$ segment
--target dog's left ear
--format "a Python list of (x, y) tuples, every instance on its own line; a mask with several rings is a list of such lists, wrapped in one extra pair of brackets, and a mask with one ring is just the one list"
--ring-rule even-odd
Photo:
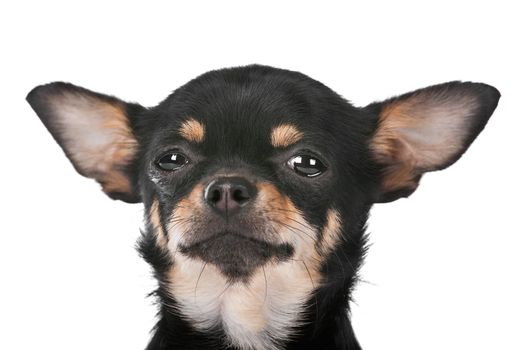
[(97, 93), (68, 83), (58, 82), (35, 87), (27, 96), (27, 100), (63, 150), (75, 168), (80, 174), (98, 181), (102, 186), (103, 191), (111, 198), (133, 203), (141, 201), (137, 188), (134, 165), (138, 146), (134, 121), (145, 108), (137, 104), (127, 103), (114, 97)]
[(379, 103), (374, 103), (366, 108), (378, 114), (378, 124), (370, 145), (373, 156), (382, 170), (381, 177), (381, 189), (376, 202), (388, 202), (403, 197), (408, 197), (417, 187), (421, 176), (426, 172), (444, 169), (457, 161), (482, 130), (498, 104), (500, 93), (493, 87), (485, 84), (466, 82), (450, 82), (414, 91)]

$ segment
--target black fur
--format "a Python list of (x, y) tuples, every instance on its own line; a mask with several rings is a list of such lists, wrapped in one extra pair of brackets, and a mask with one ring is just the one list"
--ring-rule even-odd
[[(375, 103), (363, 108), (356, 108), (324, 85), (300, 73), (263, 66), (254, 65), (209, 72), (180, 87), (156, 107), (144, 108), (136, 104), (126, 104), (127, 117), (140, 147), (128, 170), (133, 186), (133, 193), (116, 194), (112, 197), (132, 202), (142, 201), (148, 211), (157, 199), (160, 203), (162, 224), (166, 233), (170, 214), (180, 199), (188, 195), (196, 184), (212, 177), (220, 169), (241, 172), (255, 181), (268, 181), (290, 198), (312, 227), (321, 228), (326, 224), (328, 208), (336, 208), (341, 214), (343, 237), (332, 252), (324, 256), (320, 269), (325, 283), (315, 290), (305, 310), (305, 323), (297, 325), (296, 336), (280, 341), (282, 349), (360, 349), (350, 323), (349, 314), (350, 294), (357, 280), (357, 273), (366, 251), (366, 224), (369, 210), (374, 203), (393, 200), (410, 194), (414, 189), (384, 193), (381, 186), (384, 164), (380, 164), (371, 152), (370, 143), (378, 128), (378, 118), (383, 103)], [(156, 244), (153, 225), (149, 220), (138, 244), (139, 252), (153, 268), (160, 287), (155, 293), (159, 303), (159, 319), (147, 350), (190, 349), (235, 349), (226, 343), (224, 331), (219, 327), (206, 332), (198, 331), (178, 310), (178, 301), (173, 299), (168, 292), (167, 271), (174, 262), (169, 252)], [(498, 103), (499, 93), (493, 88), (483, 84), (452, 82), (432, 87), (424, 91), (451, 94), (475, 94), (480, 101), (462, 148), (451, 158), (430, 171), (444, 168), (456, 161), (483, 128)], [(28, 100), (60, 144), (60, 133), (48, 121), (51, 117), (46, 102), (56, 94), (68, 91), (90, 94), (96, 93), (67, 84), (57, 83), (37, 88), (29, 94)], [(312, 179), (299, 176), (282, 164), (297, 152), (312, 153), (328, 166), (324, 175)], [(299, 146), (276, 149), (269, 143), (270, 131), (280, 123), (292, 123), (305, 134)], [(188, 156), (193, 162), (174, 175), (163, 175), (154, 165), (161, 153), (175, 148)], [(181, 121), (193, 115), (207, 127), (203, 144), (191, 145), (176, 134)], [(259, 245), (251, 252), (260, 258), (253, 261), (256, 266), (272, 259), (287, 259), (292, 252), (274, 251), (275, 246)], [(231, 265), (230, 278), (249, 279), (251, 271), (243, 266)], [(239, 247), (233, 247), (240, 250), (238, 261), (251, 258)], [(114, 104), (118, 100), (100, 94), (101, 99)], [(388, 101), (402, 100), (415, 92)], [(235, 240), (225, 239), (226, 244), (235, 245)], [(210, 262), (223, 258), (212, 256)], [(162, 178), (154, 183), (153, 178)]]

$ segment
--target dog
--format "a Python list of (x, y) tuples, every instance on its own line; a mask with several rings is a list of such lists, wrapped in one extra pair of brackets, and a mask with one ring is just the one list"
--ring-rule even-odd
[(285, 350), (294, 349), (360, 349), (349, 318), (349, 301), (367, 248), (366, 222), (373, 203), (390, 202), (414, 193), (424, 173), (444, 169), (457, 161), (485, 126), (501, 98), (498, 90), (487, 84), (455, 81), (428, 87), (359, 108), (354, 106), (326, 86), (298, 72), (257, 65), (208, 71), (177, 89), (157, 106), (148, 108), (67, 83), (57, 82), (35, 87), (26, 99), (80, 174), (98, 181), (109, 197), (131, 203), (143, 202), (145, 209), (145, 224), (138, 242), (138, 251), (152, 267), (158, 283), (159, 318), (146, 350), (191, 349)]

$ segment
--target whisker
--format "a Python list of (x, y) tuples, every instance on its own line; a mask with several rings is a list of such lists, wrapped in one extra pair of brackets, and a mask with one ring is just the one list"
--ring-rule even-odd
[[(285, 242), (281, 236), (279, 234), (277, 230), (273, 225), (269, 225), (268, 227), (272, 232), (280, 241), (281, 244), (285, 244), (288, 242)], [(273, 220), (268, 220), (271, 221)]]
[(280, 207), (272, 206), (271, 209), (276, 210), (277, 210), (285, 212), (297, 213), (297, 211), (283, 208)]
[(263, 272), (263, 273), (265, 281), (265, 294), (263, 302), (264, 305), (266, 303), (268, 287), (267, 282), (267, 278), (264, 265), (262, 266)]
[(346, 271), (343, 264), (341, 259), (340, 258), (338, 253), (337, 255), (337, 251), (333, 251), (334, 254), (338, 261), (340, 266), (341, 266), (342, 274), (343, 277), (346, 276)]
[(233, 284), (232, 282), (228, 281), (226, 282), (226, 286), (224, 290), (219, 294), (218, 298), (220, 298)]
[[(297, 220), (293, 218), (288, 216), (283, 216), (288, 220), (290, 220), (302, 226), (307, 229), (311, 229), (311, 227), (304, 223)], [(280, 210), (282, 209), (280, 208), (272, 207), (268, 209), (270, 210), (265, 210), (265, 213), (270, 214), (272, 213), (272, 210)], [(291, 212), (296, 213), (296, 212), (288, 210), (282, 210), (284, 212)]]
[[(308, 274), (311, 281), (312, 287), (312, 291), (316, 290), (313, 282), (313, 279), (309, 270), (304, 260), (301, 260)], [(317, 296), (314, 291), (314, 296), (316, 311), (316, 323), (318, 323), (318, 315), (319, 317), (318, 303)]]
[(167, 227), (167, 232), (171, 232), (176, 226), (182, 223), (187, 223), (191, 222), (187, 220), (183, 220), (183, 221), (171, 223), (172, 224)]
[(174, 206), (173, 211), (179, 208), (186, 209), (195, 210), (195, 207), (181, 205), (179, 204), (178, 204)]
[(276, 220), (272, 218), (271, 221), (284, 226), (288, 228), (293, 231), (297, 231), (304, 234), (305, 235), (310, 238), (313, 242), (317, 242), (315, 238), (313, 237), (308, 233), (301, 229), (289, 224), (281, 222), (282, 221)]
[[(307, 244), (310, 242), (306, 240), (305, 237), (298, 232), (294, 231), (295, 230), (290, 230), (290, 232), (294, 234), (298, 237), (304, 242)], [(275, 232), (278, 236), (279, 234), (279, 232), (278, 231), (274, 229)], [(276, 223), (278, 223), (277, 221)]]
[(356, 270), (353, 265), (349, 258), (348, 257), (346, 253), (345, 255), (343, 251), (343, 255), (345, 258), (352, 271), (355, 272)]
[(195, 285), (194, 294), (194, 298), (196, 302), (197, 296), (196, 298), (197, 291), (197, 287), (204, 270), (207, 264), (207, 262), (204, 262), (200, 272), (197, 280)]
[(173, 223), (177, 223), (187, 221), (194, 221), (193, 218), (175, 217), (170, 219), (165, 223), (169, 224)]

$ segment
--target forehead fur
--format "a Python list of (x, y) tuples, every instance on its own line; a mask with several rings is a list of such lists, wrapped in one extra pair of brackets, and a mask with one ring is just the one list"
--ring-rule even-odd
[(181, 120), (186, 120), (185, 116), (191, 116), (205, 126), (205, 142), (214, 143), (231, 141), (239, 145), (249, 143), (268, 144), (268, 135), (274, 127), (282, 123), (290, 123), (303, 133), (320, 132), (331, 129), (338, 119), (343, 119), (342, 115), (355, 112), (347, 102), (327, 87), (300, 73), (261, 66), (247, 66), (208, 72), (189, 82), (175, 91), (154, 110), (162, 117), (162, 125), (168, 126)]
[(272, 146), (277, 147), (286, 147), (295, 143), (302, 139), (303, 133), (299, 131), (295, 125), (291, 124), (280, 124), (272, 129), (271, 136), (271, 142)]
[[(362, 156), (367, 149), (368, 136), (374, 131), (375, 120), (363, 110), (354, 107), (327, 87), (300, 73), (260, 66), (244, 67), (208, 72), (174, 91), (167, 99), (151, 110), (156, 122), (151, 128), (153, 136), (146, 155), (155, 155), (158, 150), (172, 144), (175, 135), (190, 141), (196, 152), (208, 161), (199, 168), (196, 179), (214, 169), (233, 167), (240, 165), (260, 176), (273, 173), (271, 157), (285, 155), (286, 147), (299, 141), (304, 142), (305, 149), (311, 149), (325, 157), (332, 170), (340, 167), (358, 169), (366, 168), (360, 163), (367, 160)], [(288, 179), (286, 185), (292, 186), (295, 179)], [(352, 189), (345, 189), (341, 193), (347, 193)], [(336, 162), (336, 158), (345, 162)]]

